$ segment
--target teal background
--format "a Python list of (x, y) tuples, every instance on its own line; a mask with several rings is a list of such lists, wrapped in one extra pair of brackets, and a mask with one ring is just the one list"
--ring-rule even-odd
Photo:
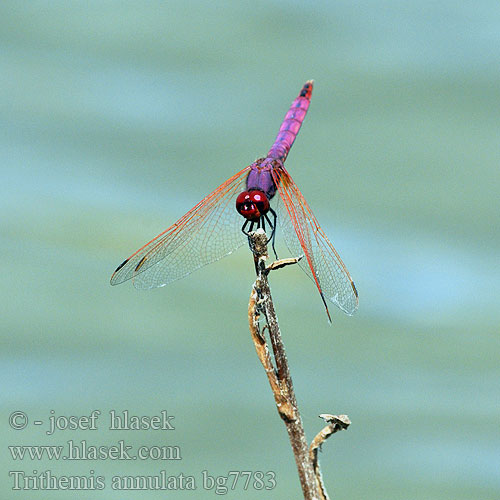
[[(500, 4), (495, 1), (236, 2), (3, 1), (0, 5), (0, 23), (1, 319), (1, 499), (143, 499), (212, 498), (215, 492), (202, 490), (201, 470), (220, 476), (232, 470), (276, 472), (277, 487), (271, 492), (236, 489), (225, 496), (238, 499), (301, 498), (293, 456), (248, 331), (246, 308), (254, 276), (251, 258), (246, 248), (165, 288), (143, 293), (129, 284), (109, 287), (110, 273), (126, 256), (170, 225), (221, 182), (268, 151), (288, 107), (306, 80), (315, 79), (310, 111), (286, 164), (356, 281), (360, 296), (359, 313), (349, 318), (334, 308), (331, 328), (313, 284), (299, 268), (274, 272), (271, 283), (300, 407), (309, 440), (321, 429), (320, 413), (347, 413), (354, 424), (324, 444), (321, 462), (327, 489), (334, 499), (500, 499), (500, 265), (500, 166)], [(189, 474), (198, 478), (196, 492), (183, 491), (13, 491), (9, 470), (35, 471), (66, 475), (113, 475)], [(6, 445), (60, 444), (86, 438), (89, 444), (179, 445), (182, 461), (12, 461)], [(151, 416), (165, 409), (175, 417), (176, 431), (107, 432), (109, 409)], [(102, 412), (98, 431), (63, 431), (49, 437), (31, 422), (56, 415), (88, 415), (96, 408)], [(7, 417), (15, 410), (26, 411), (31, 423), (25, 431), (10, 430)]]

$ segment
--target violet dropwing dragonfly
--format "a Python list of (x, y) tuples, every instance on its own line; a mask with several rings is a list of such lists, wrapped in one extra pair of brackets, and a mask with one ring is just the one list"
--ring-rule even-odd
[(285, 168), (284, 163), (298, 133), (309, 107), (314, 81), (307, 81), (285, 116), (275, 141), (266, 157), (257, 160), (229, 178), (182, 217), (178, 221), (130, 256), (116, 269), (111, 278), (111, 284), (115, 285), (131, 279), (137, 288), (148, 288), (161, 287), (229, 254), (247, 242), (247, 230), (268, 225), (273, 243), (277, 223), (281, 226), (283, 235), (288, 248), (293, 256), (305, 256), (298, 264), (315, 283), (330, 319), (326, 298), (350, 316), (358, 307), (358, 295), (355, 285), (339, 255), (319, 225), (306, 200)]

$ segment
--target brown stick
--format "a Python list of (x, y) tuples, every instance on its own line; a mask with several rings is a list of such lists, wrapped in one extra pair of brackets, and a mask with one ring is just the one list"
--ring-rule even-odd
[[(248, 312), (250, 329), (257, 353), (266, 372), (275, 400), (278, 411), (286, 426), (297, 466), (300, 481), (305, 500), (322, 500), (309, 450), (300, 414), (298, 409), (285, 351), (272, 299), (267, 276), (271, 270), (280, 268), (286, 265), (298, 262), (298, 259), (289, 259), (275, 263), (266, 268), (267, 252), (267, 237), (262, 230), (250, 233), (249, 240), (254, 256), (257, 277), (252, 290)], [(276, 366), (274, 369), (264, 335), (260, 332), (259, 318), (264, 315), (265, 325), (262, 331), (267, 328), (273, 349)]]
[(329, 498), (324, 485), (319, 465), (318, 451), (325, 440), (329, 438), (333, 434), (341, 430), (345, 430), (352, 423), (347, 415), (339, 415), (339, 416), (327, 414), (321, 414), (320, 417), (324, 419), (328, 424), (319, 432), (313, 440), (310, 447), (309, 455), (312, 462), (320, 494), (321, 500), (329, 500)]

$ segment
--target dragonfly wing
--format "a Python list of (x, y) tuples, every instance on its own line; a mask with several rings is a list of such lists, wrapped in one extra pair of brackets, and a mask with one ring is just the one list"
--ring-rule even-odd
[(287, 171), (283, 168), (273, 170), (273, 177), (278, 189), (280, 196), (277, 207), (278, 211), (278, 219), (281, 226), (285, 241), (293, 256), (305, 255), (299, 264), (305, 272), (315, 283), (323, 299), (327, 298), (345, 312), (350, 315), (354, 313), (358, 306), (358, 295), (353, 281), (339, 255), (321, 228), (305, 199)]
[(246, 242), (247, 238), (241, 231), (242, 219), (235, 209), (235, 200), (238, 194), (245, 189), (247, 173), (250, 167), (246, 167), (225, 182), (200, 202), (175, 223), (133, 254), (118, 267), (111, 277), (111, 284), (115, 285), (133, 278), (135, 288), (147, 289), (163, 286), (229, 254)]

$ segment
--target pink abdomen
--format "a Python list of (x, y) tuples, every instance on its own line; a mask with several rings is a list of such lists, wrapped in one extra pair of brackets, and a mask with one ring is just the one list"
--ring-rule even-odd
[(308, 109), (310, 102), (311, 95), (313, 87), (313, 80), (306, 82), (297, 98), (294, 100), (283, 121), (275, 141), (268, 153), (267, 157), (280, 160), (284, 162), (288, 154), (299, 131)]

